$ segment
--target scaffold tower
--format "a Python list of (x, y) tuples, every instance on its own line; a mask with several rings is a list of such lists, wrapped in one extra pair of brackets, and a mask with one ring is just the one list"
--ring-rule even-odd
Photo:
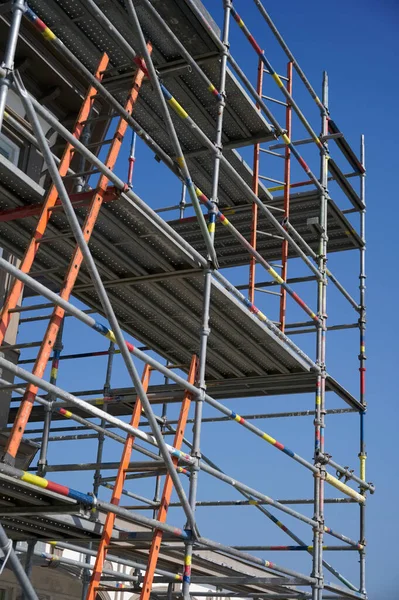
[[(330, 113), (328, 74), (323, 72), (319, 96), (261, 0), (215, 0), (215, 13), (222, 14), (221, 28), (199, 0), (14, 0), (0, 5), (1, 48), (0, 85), (0, 293), (3, 301), (0, 316), (0, 574), (11, 568), (26, 599), (39, 598), (31, 580), (32, 565), (58, 565), (79, 576), (82, 600), (117, 597), (164, 600), (223, 597), (311, 600), (367, 599), (365, 513), (374, 485), (367, 480), (364, 428), (366, 409), (365, 136), (356, 152)], [(63, 550), (75, 551), (82, 559), (67, 558)], [(282, 22), (279, 6), (274, 17)]]

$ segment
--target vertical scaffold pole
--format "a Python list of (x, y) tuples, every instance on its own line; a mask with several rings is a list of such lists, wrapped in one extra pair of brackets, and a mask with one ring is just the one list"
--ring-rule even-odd
[[(326, 290), (327, 232), (327, 197), (328, 174), (326, 146), (320, 153), (320, 181), (323, 191), (320, 195), (320, 209), (319, 218), (320, 232), (318, 266), (322, 278), (318, 282), (318, 315), (316, 353), (316, 363), (320, 368), (320, 373), (317, 378), (315, 413), (315, 450), (314, 463), (318, 470), (314, 477), (314, 519), (318, 524), (314, 531), (313, 556), (313, 577), (317, 578), (312, 590), (312, 600), (321, 600), (323, 592), (323, 568), (322, 564), (323, 556), (324, 508), (324, 487), (325, 469), (319, 455), (324, 453), (325, 382), (326, 376)], [(324, 107), (328, 108), (328, 77), (326, 72), (323, 72), (323, 94), (322, 99)], [(326, 114), (322, 114), (322, 136), (327, 134), (328, 123)]]
[[(291, 150), (287, 144), (285, 148), (284, 183), (284, 215), (285, 219), (289, 219), (290, 213), (290, 185), (291, 163)], [(286, 315), (286, 307), (287, 293), (283, 285), (280, 290), (280, 314), (279, 319), (281, 331), (284, 333), (285, 329)], [(282, 243), (282, 267), (281, 276), (284, 282), (287, 282), (288, 260), (288, 254), (289, 250), (288, 241), (284, 239)], [(292, 108), (288, 100), (287, 102), (286, 113), (286, 124), (287, 136), (292, 140)], [(293, 66), (292, 62), (288, 62), (287, 67), (287, 90), (292, 96), (292, 88)]]
[[(25, 562), (24, 569), (27, 576), (30, 581), (31, 578), (33, 564), (34, 552), (36, 544), (36, 540), (29, 540), (27, 543), (27, 548), (25, 558)], [(25, 599), (23, 600), (30, 600), (28, 595), (24, 594), (23, 598)]]
[[(87, 600), (94, 600), (97, 595), (97, 589), (100, 584), (102, 572), (108, 549), (110, 544), (116, 516), (115, 513), (109, 512), (106, 517), (101, 538), (99, 544), (90, 582), (88, 587)], [(126, 438), (119, 467), (112, 492), (111, 504), (119, 505), (120, 500), (126, 475), (126, 470), (129, 465), (135, 439), (130, 433)], [(139, 425), (142, 412), (142, 405), (139, 397), (137, 395), (130, 422), (131, 426), (137, 428)], [(144, 368), (142, 378), (142, 386), (146, 394), (147, 393), (151, 371), (150, 367), (147, 363)]]
[[(41, 446), (40, 449), (40, 457), (38, 463), (38, 476), (45, 477), (47, 466), (47, 459), (48, 447), (52, 416), (53, 404), (56, 399), (53, 394), (48, 396), (49, 403), (44, 408), (44, 422)], [(53, 355), (50, 374), (50, 383), (56, 386), (58, 375), (59, 361), (63, 346), (62, 342), (64, 323), (64, 319), (62, 319), (56, 338), (53, 349)]]
[[(11, 540), (7, 536), (1, 524), (0, 525), (0, 549), (3, 553), (4, 557), (4, 561), (9, 561), (10, 565), (21, 588), (24, 594), (24, 598), (31, 600), (38, 600), (36, 593), (16, 553)], [(4, 569), (4, 562), (3, 567)]]
[[(115, 353), (115, 346), (113, 342), (110, 342), (108, 353), (108, 356), (105, 381), (103, 390), (104, 402), (103, 410), (107, 412), (107, 403), (106, 399), (109, 395), (110, 391), (113, 362)], [(103, 432), (99, 432), (98, 439), (96, 462), (98, 464), (102, 462), (104, 442), (105, 440), (105, 436)], [(94, 474), (93, 485), (93, 494), (96, 498), (99, 490), (101, 477), (101, 469), (97, 468)], [(101, 428), (105, 429), (106, 422), (103, 418), (100, 423)]]
[[(252, 188), (257, 197), (258, 196), (259, 182), (260, 154), (260, 143), (256, 143), (254, 146), (253, 163), (253, 175)], [(248, 299), (253, 305), (255, 301), (256, 262), (255, 257), (251, 255), (250, 257), (249, 274), (249, 286)], [(258, 207), (256, 203), (252, 203), (251, 237), (250, 242), (252, 247), (256, 250), (257, 244), (258, 211)], [(264, 68), (263, 63), (259, 57), (258, 63), (257, 84), (257, 93), (262, 97), (263, 83), (263, 76)], [(260, 110), (260, 106), (258, 102), (256, 106), (258, 110)]]
[[(364, 170), (361, 176), (360, 183), (360, 198), (364, 206), (360, 214), (360, 235), (363, 243), (360, 250), (360, 271), (359, 276), (360, 304), (359, 330), (360, 334), (360, 348), (359, 361), (360, 383), (360, 401), (364, 409), (360, 414), (360, 450), (359, 454), (360, 466), (360, 476), (363, 481), (366, 481), (366, 460), (367, 456), (365, 440), (364, 423), (366, 408), (366, 389), (365, 385), (366, 369), (366, 353), (365, 340), (366, 318), (366, 235), (365, 227), (366, 208), (365, 179), (366, 175)], [(362, 544), (362, 550), (360, 550), (360, 592), (366, 595), (365, 532), (365, 506), (360, 504), (360, 544)], [(365, 144), (364, 135), (361, 135), (361, 141), (360, 156), (362, 165), (365, 170)]]
[[(154, 577), (161, 548), (163, 533), (161, 529), (156, 529), (154, 532), (149, 552), (147, 566), (143, 581), (140, 600), (150, 600)], [(191, 394), (186, 391), (184, 395), (176, 428), (173, 445), (179, 451), (182, 445), (191, 402)], [(157, 515), (157, 520), (161, 522), (166, 522), (167, 515), (171, 496), (173, 489), (173, 481), (168, 473), (165, 478), (159, 509)], [(197, 358), (194, 354), (191, 361), (188, 379), (189, 384), (194, 384), (196, 376)], [(186, 565), (185, 571), (183, 577), (188, 573), (189, 576), (190, 565)], [(173, 461), (177, 467), (178, 462), (178, 458), (174, 456)]]
[(22, 16), (25, 11), (26, 5), (24, 0), (14, 0), (12, 3), (12, 12), (10, 28), (6, 45), (4, 56), (1, 65), (8, 75), (0, 80), (0, 130), (1, 132), (4, 116), (4, 114), (10, 82), (9, 75), (13, 70), (14, 66), (14, 61), (16, 49)]
[[(199, 357), (199, 363), (198, 386), (201, 390), (202, 394), (196, 398), (193, 434), (193, 444), (191, 454), (196, 463), (191, 471), (189, 493), (189, 501), (191, 508), (195, 512), (198, 481), (199, 463), (201, 456), (200, 446), (204, 395), (206, 390), (206, 367), (208, 340), (210, 332), (209, 325), (212, 282), (212, 266), (211, 255), (208, 255), (208, 268), (204, 274), (203, 305), (202, 322)], [(211, 200), (212, 206), (209, 211), (208, 227), (213, 247), (214, 245), (215, 229), (218, 201), (219, 172), (222, 153), (222, 140), (224, 111), (226, 103), (226, 74), (229, 51), (229, 39), (231, 4), (231, 0), (224, 0), (224, 15), (220, 70), (219, 93), (220, 97), (219, 102), (215, 141), (216, 152), (214, 158), (214, 165)], [(190, 592), (191, 570), (193, 547), (192, 543), (188, 542), (185, 549), (183, 583), (182, 588), (184, 600), (191, 600)]]
[[(160, 501), (160, 496), (161, 482), (162, 476), (158, 474), (155, 479), (155, 485), (153, 501), (158, 505)], [(166, 428), (165, 424), (167, 416), (167, 411), (168, 403), (165, 401), (162, 405), (161, 417), (163, 421), (160, 425), (160, 431), (164, 434)], [(169, 379), (165, 374), (164, 379), (164, 384), (165, 386), (169, 384)], [(158, 511), (156, 507), (153, 512), (153, 518), (155, 519)], [(168, 359), (166, 363), (167, 369), (170, 365)], [(158, 452), (158, 453), (160, 457), (160, 453)]]
[[(217, 262), (216, 255), (208, 232), (205, 221), (187, 163), (184, 156), (168, 107), (176, 108), (178, 103), (172, 95), (161, 84), (154, 66), (146, 46), (144, 35), (132, 0), (126, 0), (126, 7), (130, 20), (139, 40), (139, 46), (142, 53), (149, 78), (153, 86), (154, 91), (161, 106), (162, 115), (175, 155), (175, 161), (179, 166), (183, 176), (197, 219), (208, 253), (212, 256), (213, 262), (216, 266)], [(180, 116), (184, 121), (189, 115), (179, 106), (178, 111)]]
[(187, 188), (185, 184), (183, 183), (182, 182), (181, 199), (180, 197), (179, 210), (179, 218), (182, 219), (184, 218), (184, 214), (186, 205), (186, 192)]
[(129, 188), (133, 188), (133, 175), (134, 167), (136, 159), (136, 142), (137, 136), (135, 131), (132, 131), (132, 138), (131, 140), (130, 151), (128, 159), (128, 174), (127, 183), (129, 187)]

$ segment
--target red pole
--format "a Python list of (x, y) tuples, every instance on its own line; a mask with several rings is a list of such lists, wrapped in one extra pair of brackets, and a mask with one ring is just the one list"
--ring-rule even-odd
[[(291, 150), (287, 145), (285, 149), (284, 188), (284, 217), (288, 219), (290, 212), (290, 187), (291, 165)], [(279, 318), (281, 331), (284, 332), (286, 319), (286, 290), (281, 286), (280, 307), (280, 316)], [(282, 245), (282, 268), (281, 277), (285, 283), (287, 280), (288, 256), (288, 240), (283, 240)], [(287, 136), (292, 140), (292, 109), (290, 104), (288, 102), (286, 109), (286, 124)], [(287, 91), (292, 95), (292, 83), (293, 63), (288, 61), (287, 70)]]
[[(26, 218), (40, 214), (44, 206), (40, 205), (29, 205), (27, 206), (20, 206), (0, 211), (0, 222), (8, 222), (21, 219)], [(71, 194), (70, 197), (71, 203), (77, 207), (81, 207), (89, 205), (92, 199), (93, 193), (92, 191), (87, 191)], [(119, 192), (114, 186), (108, 186), (103, 202), (109, 202), (115, 199)], [(62, 203), (58, 198), (53, 207), (48, 207), (47, 211), (51, 214), (63, 210)]]
[[(258, 143), (254, 145), (253, 166), (253, 177), (252, 188), (255, 194), (258, 195), (259, 179), (260, 144)], [(249, 276), (249, 288), (248, 297), (251, 303), (254, 303), (255, 282), (256, 260), (253, 256), (250, 257)], [(252, 207), (251, 238), (250, 242), (253, 248), (256, 249), (257, 241), (258, 206), (253, 202)], [(258, 64), (257, 87), (257, 93), (262, 97), (263, 79), (263, 64), (260, 58)], [(259, 103), (257, 104), (258, 111), (260, 109)]]
[[(144, 577), (140, 600), (149, 600), (152, 589), (153, 580), (161, 547), (163, 532), (157, 528), (154, 533), (151, 546), (149, 552), (147, 567)], [(179, 450), (181, 448), (190, 407), (191, 401), (191, 395), (186, 391), (181, 407), (178, 422), (174, 439), (173, 446)], [(168, 473), (165, 479), (157, 520), (161, 522), (166, 522), (166, 519), (173, 487), (173, 481)], [(194, 384), (195, 380), (197, 363), (197, 357), (194, 355), (191, 362), (188, 380), (189, 384)], [(174, 457), (173, 461), (176, 466), (178, 462), (178, 458)], [(89, 598), (86, 600), (93, 600)]]
[[(101, 540), (98, 547), (97, 554), (87, 594), (86, 600), (94, 600), (97, 595), (97, 589), (100, 583), (103, 567), (111, 539), (116, 517), (116, 513), (108, 512), (103, 529)], [(125, 442), (119, 467), (112, 494), (111, 503), (118, 506), (121, 498), (126, 475), (126, 470), (129, 465), (133, 448), (134, 440), (134, 436), (128, 435)], [(130, 426), (138, 428), (142, 411), (141, 402), (137, 396), (130, 422)], [(148, 388), (151, 371), (148, 363), (144, 368), (142, 379), (143, 388), (146, 393)]]

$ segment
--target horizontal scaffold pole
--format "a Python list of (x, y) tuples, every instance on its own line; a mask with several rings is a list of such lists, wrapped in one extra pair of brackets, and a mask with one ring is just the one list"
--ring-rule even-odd
[[(23, 104), (35, 135), (41, 148), (50, 175), (64, 208), (64, 212), (96, 291), (104, 311), (113, 329), (113, 338), (118, 344), (127, 370), (143, 406), (153, 434), (182, 504), (190, 527), (196, 532), (195, 518), (183, 488), (154, 416), (151, 404), (143, 388), (135, 365), (130, 353), (126, 347), (122, 332), (111, 303), (108, 297), (95, 262), (87, 243), (79, 221), (71, 203), (69, 196), (52, 156), (40, 122), (30, 97), (18, 72), (13, 72), (14, 85)], [(29, 398), (22, 403), (5, 450), (5, 460), (15, 461), (15, 453), (20, 443), (25, 426), (30, 414), (32, 403)], [(14, 448), (11, 453), (11, 444)]]
[[(84, 401), (54, 385), (37, 377), (5, 359), (0, 358), (0, 365), (12, 372), (18, 377), (28, 381), (52, 394), (85, 410), (90, 413), (118, 426), (123, 430), (152, 445), (157, 447), (157, 442), (153, 436), (133, 427), (110, 414), (94, 406), (89, 405)], [(271, 498), (200, 461), (200, 469), (243, 492), (251, 495), (313, 527), (317, 525), (315, 521), (300, 513), (280, 504)], [(189, 455), (165, 443), (165, 445), (170, 455), (175, 457), (189, 465), (195, 464), (195, 460)], [(326, 526), (324, 526), (325, 532), (345, 542), (357, 547), (358, 543)], [(25, 481), (47, 488), (47, 484), (41, 482), (33, 474), (25, 473)], [(198, 394), (199, 390), (183, 380), (188, 391)], [(92, 502), (93, 496), (87, 496)], [(0, 463), (0, 473), (2, 467)]]
[[(95, 78), (66, 47), (48, 27), (47, 29), (51, 34), (50, 41), (62, 52), (89, 78), (90, 82), (118, 111), (143, 140), (155, 151), (156, 143), (143, 130), (138, 124), (119, 104), (115, 99)], [(231, 176), (243, 190), (250, 201), (255, 202), (275, 228), (290, 244), (313, 272), (318, 273), (313, 264), (302, 251), (300, 247), (286, 231), (268, 208), (254, 193), (251, 188), (241, 177), (225, 157), (221, 155), (221, 163)], [(193, 131), (210, 151), (217, 153), (218, 149), (196, 124), (184, 109), (170, 93), (164, 85), (160, 84), (166, 100), (177, 115), (191, 131)], [(108, 23), (117, 39), (141, 69), (147, 73), (147, 69), (143, 60), (139, 58), (134, 50), (114, 27), (104, 14), (102, 20)], [(159, 148), (161, 153), (160, 157), (184, 183), (185, 182), (178, 165)], [(294, 147), (293, 153), (308, 173), (309, 169)], [(34, 23), (41, 20), (29, 8), (28, 18)], [(320, 187), (320, 191), (323, 191), (317, 179), (313, 182)], [(40, 106), (35, 105), (36, 110), (40, 113)], [(52, 116), (42, 114), (46, 120)], [(107, 174), (108, 179), (114, 179)], [(53, 120), (59, 125), (58, 120)], [(270, 193), (268, 198), (272, 199)], [(285, 135), (281, 129), (281, 134)]]
[[(100, 172), (113, 182), (117, 189), (124, 193), (128, 198), (132, 200), (141, 207), (146, 204), (132, 191), (128, 189), (125, 183), (103, 164), (100, 159), (93, 154), (49, 113), (35, 98), (30, 97), (31, 102), (39, 114), (79, 152), (83, 155), (98, 168)], [(297, 352), (303, 356), (305, 356), (289, 338), (283, 335), (279, 329), (270, 322), (261, 311), (260, 311), (241, 294), (232, 285), (228, 283), (230, 291), (256, 315), (259, 320), (267, 324), (267, 326)], [(173, 237), (203, 266), (206, 267), (206, 260), (198, 253), (159, 217), (158, 221), (163, 229), (167, 229), (168, 233), (172, 233)], [(263, 203), (255, 196), (257, 202), (263, 211), (268, 211), (283, 233), (283, 237), (292, 239)], [(303, 251), (294, 243), (297, 248), (300, 255), (315, 273), (319, 274), (316, 268)], [(227, 281), (218, 271), (214, 271), (214, 276), (220, 280)], [(146, 206), (146, 212), (151, 214), (153, 219), (158, 216), (147, 207)], [(208, 200), (206, 196), (198, 189), (196, 193), (202, 196), (203, 201)], [(293, 292), (294, 300), (298, 296)], [(303, 302), (298, 298), (299, 303)], [(307, 363), (310, 359), (307, 356)], [(248, 189), (252, 195), (252, 190)]]
[[(96, 508), (103, 512), (112, 512), (130, 522), (141, 524), (146, 527), (159, 529), (181, 540), (191, 540), (191, 534), (189, 531), (174, 527), (163, 522), (140, 515), (129, 511), (119, 506), (100, 500), (92, 495), (86, 494), (35, 475), (26, 472), (6, 464), (0, 462), (0, 473), (3, 473), (13, 478), (59, 494), (62, 496), (68, 497), (87, 507)], [(206, 538), (199, 538), (197, 543), (232, 556), (243, 558), (253, 564), (298, 578), (306, 582), (311, 582), (312, 578), (271, 562), (237, 550)], [(125, 531), (119, 533), (119, 540), (125, 540), (136, 539), (138, 533)]]
[[(66, 311), (75, 316), (82, 322), (103, 335), (115, 343), (116, 341), (114, 334), (110, 329), (68, 302), (62, 299), (56, 294), (0, 257), (0, 267), (16, 277), (45, 297), (52, 300)], [(315, 474), (317, 470), (316, 467), (276, 440), (271, 436), (254, 425), (245, 421), (242, 417), (220, 403), (207, 394), (203, 397), (206, 402), (250, 431), (307, 468)], [(201, 394), (200, 390), (166, 367), (148, 355), (138, 350), (129, 342), (125, 341), (127, 349), (138, 358), (146, 362), (183, 387), (197, 396)], [(365, 497), (331, 475), (326, 473), (326, 481), (347, 495), (355, 499), (360, 503), (365, 503)], [(12, 369), (19, 369), (22, 378), (26, 380), (26, 375), (33, 376), (22, 369), (12, 365)], [(370, 490), (370, 484), (362, 483), (362, 487)], [(43, 387), (44, 383), (41, 379), (35, 378), (40, 382), (39, 387)], [(72, 394), (67, 394), (70, 399), (75, 398)], [(84, 408), (87, 404), (80, 400)], [(1, 363), (6, 359), (0, 359)]]

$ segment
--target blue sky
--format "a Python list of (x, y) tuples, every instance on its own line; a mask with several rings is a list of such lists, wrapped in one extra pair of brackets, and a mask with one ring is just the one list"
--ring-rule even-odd
[[(399, 132), (395, 113), (398, 93), (397, 70), (399, 10), (394, 1), (336, 1), (328, 7), (313, 0), (300, 3), (289, 0), (267, 7), (315, 89), (320, 93), (322, 71), (327, 69), (330, 85), (330, 110), (332, 117), (357, 152), (361, 132), (366, 139), (367, 179), (367, 370), (367, 478), (377, 484), (376, 494), (369, 499), (367, 523), (368, 552), (368, 587), (370, 600), (396, 599), (394, 576), (397, 565), (398, 522), (396, 500), (399, 489), (394, 444), (396, 436), (398, 414), (394, 374), (398, 365), (396, 299), (399, 289), (396, 277), (398, 255), (396, 243), (396, 224), (399, 214), (396, 195), (397, 155), (395, 144)], [(203, 449), (211, 458), (220, 457), (219, 465), (229, 473), (275, 498), (311, 497), (312, 480), (310, 475), (281, 455), (231, 423), (204, 427)], [(291, 544), (290, 540), (251, 508), (198, 510), (201, 531), (206, 536), (234, 544)], [(162, 167), (150, 160), (151, 153), (138, 143), (134, 189), (153, 207), (178, 203), (178, 187)], [(356, 395), (358, 389), (357, 332), (328, 334), (327, 369)], [(327, 418), (326, 449), (340, 463), (358, 469), (358, 421), (355, 415)], [(313, 438), (311, 419), (275, 419), (257, 422), (259, 426), (311, 461)], [(106, 364), (102, 359), (87, 359), (82, 366), (66, 360), (60, 367), (60, 385), (76, 390), (102, 387)], [(250, 0), (237, 0), (235, 5), (278, 71), (284, 74), (285, 60)], [(242, 413), (313, 409), (313, 395), (294, 397), (227, 401), (230, 407)], [(107, 343), (68, 318), (65, 336), (65, 352), (107, 349)], [(327, 525), (358, 539), (357, 507), (330, 507), (326, 511)], [(358, 292), (357, 255), (349, 253), (343, 257), (331, 256), (329, 265), (355, 296)], [(254, 81), (256, 74), (256, 57), (234, 22), (231, 23), (231, 51)], [(53, 462), (92, 461), (95, 456), (94, 446), (88, 443), (52, 445)], [(330, 323), (356, 321), (355, 316), (329, 286), (328, 310)], [(357, 584), (356, 554), (330, 552), (326, 558)], [(199, 499), (238, 498), (229, 488), (202, 476)], [(297, 99), (318, 133), (321, 123), (317, 110), (296, 77), (293, 84)], [(310, 563), (305, 555), (281, 553), (264, 553), (266, 558), (308, 573)], [(84, 491), (90, 489), (89, 476), (81, 473), (68, 478), (68, 483)], [(281, 519), (311, 544), (311, 536), (308, 529), (281, 514)], [(121, 362), (117, 358), (113, 382), (114, 386), (127, 385), (128, 380)], [(21, 339), (40, 339), (43, 323), (24, 327)], [(220, 25), (222, 16), (221, 1), (205, 0), (205, 4)], [(295, 341), (314, 357), (314, 341), (296, 336)], [(317, 154), (307, 149), (303, 152), (314, 170), (318, 168)], [(343, 209), (349, 206), (332, 185), (331, 195)], [(117, 459), (119, 450), (110, 444), (106, 460)], [(342, 407), (342, 402), (327, 395), (327, 407)], [(171, 512), (171, 522), (181, 526), (181, 513)], [(293, 138), (306, 137), (296, 122)], [(302, 292), (314, 305), (314, 296), (307, 288)], [(152, 494), (147, 483), (137, 491)], [(293, 321), (300, 314), (289, 304)], [(310, 516), (312, 510), (296, 507)], [(274, 177), (268, 163), (263, 168)], [(127, 168), (119, 166), (119, 174), (125, 173)], [(61, 473), (52, 477), (61, 482)], [(214, 411), (206, 410), (206, 415), (215, 415)], [(23, 357), (33, 356), (30, 350)], [(330, 537), (325, 543), (335, 543)], [(270, 303), (269, 312), (276, 308)], [(293, 176), (301, 177), (295, 169)]]

